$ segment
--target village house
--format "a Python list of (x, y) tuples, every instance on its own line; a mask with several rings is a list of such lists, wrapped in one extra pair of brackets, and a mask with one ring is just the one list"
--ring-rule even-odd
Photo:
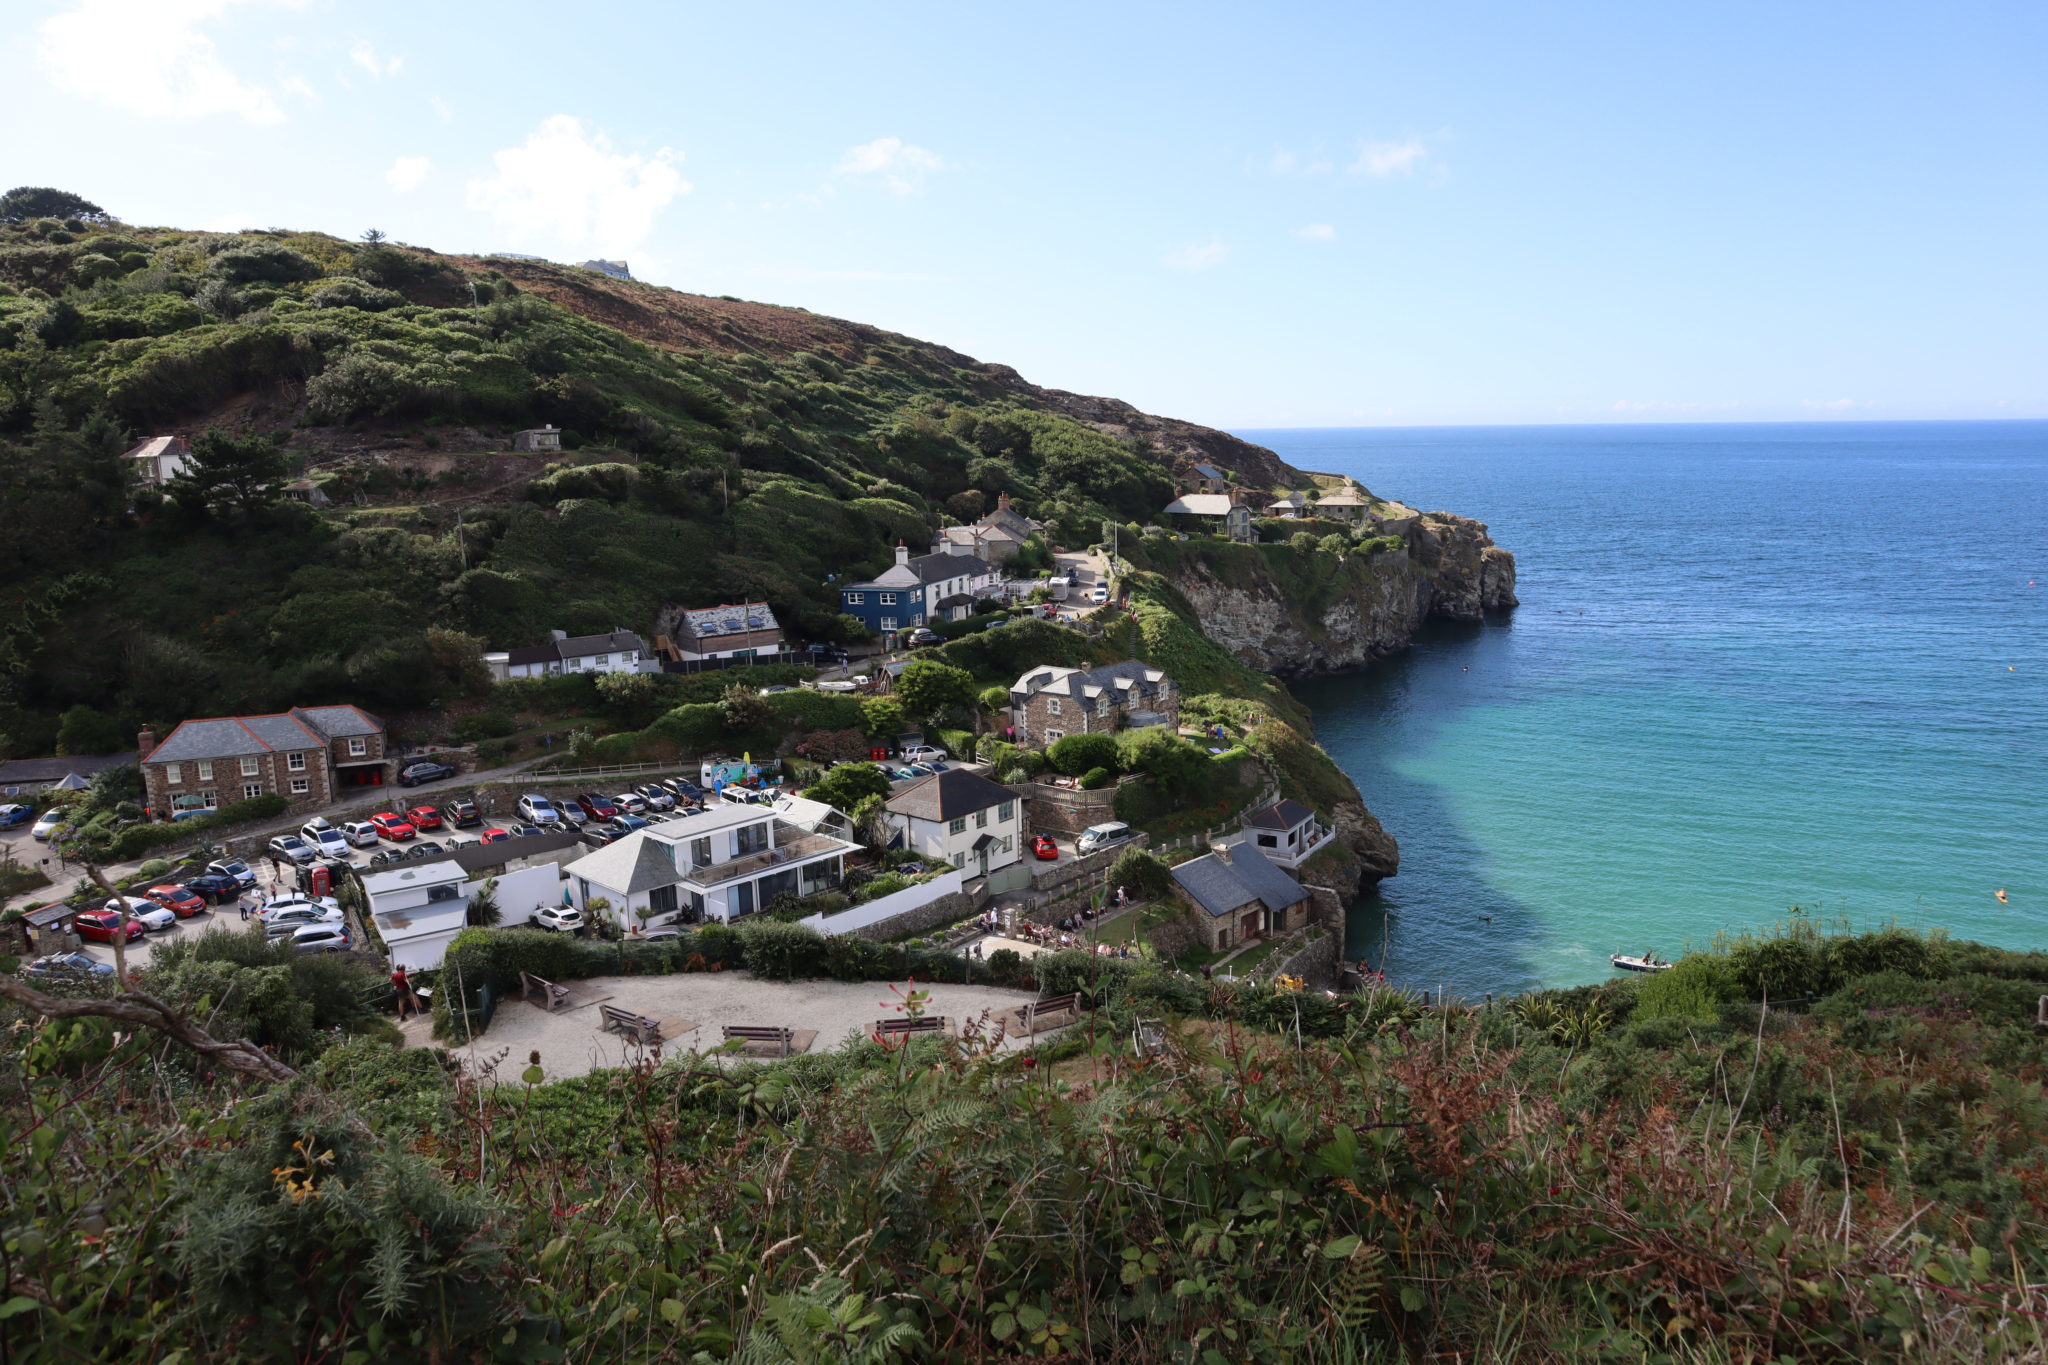
[(771, 608), (764, 602), (752, 602), (697, 609), (677, 609), (668, 614), (667, 629), (662, 634), (671, 647), (671, 656), (687, 663), (713, 659), (751, 659), (764, 654), (780, 654), (785, 648), (782, 630)]
[(648, 656), (644, 640), (638, 634), (616, 629), (606, 634), (572, 637), (562, 630), (553, 630), (546, 644), (483, 654), (483, 661), (494, 680), (540, 677), (579, 673), (636, 672), (658, 671), (659, 663)]
[(1348, 485), (1335, 492), (1326, 493), (1315, 502), (1315, 515), (1327, 519), (1361, 522), (1365, 517), (1372, 501), (1354, 485)]
[(1239, 501), (1239, 494), (1234, 490), (1227, 493), (1193, 493), (1181, 495), (1162, 509), (1162, 515), (1182, 520), (1175, 524), (1187, 524), (1196, 529), (1227, 535), (1231, 540), (1248, 543), (1254, 539), (1252, 509)]
[(1016, 511), (1006, 493), (999, 494), (996, 508), (971, 525), (943, 527), (934, 533), (932, 553), (964, 553), (981, 559), (993, 566), (999, 566), (1013, 559), (1028, 539), (1043, 529), (1042, 525)]
[(1228, 484), (1228, 477), (1224, 470), (1214, 465), (1203, 463), (1192, 466), (1190, 481), (1196, 491), (1211, 494), (1226, 492)]
[(1220, 845), (1207, 855), (1176, 865), (1170, 873), (1178, 897), (1193, 910), (1209, 950), (1224, 951), (1251, 939), (1292, 930), (1307, 923), (1312, 895), (1253, 845)]
[(127, 467), (133, 469), (139, 481), (148, 486), (161, 487), (183, 472), (191, 456), (189, 442), (183, 436), (159, 436), (144, 440), (124, 453), (122, 457)]
[(1042, 667), (1027, 673), (1010, 689), (1011, 722), (1017, 743), (1042, 748), (1072, 733), (1114, 732), (1121, 729), (1163, 725), (1178, 730), (1180, 699), (1172, 680), (1160, 670), (1133, 660), (1085, 671), (1067, 667)]
[[(705, 812), (636, 831), (567, 865), (572, 899), (589, 914), (603, 913), (621, 928), (666, 923), (732, 922), (761, 910), (783, 893), (806, 897), (836, 887), (844, 876), (844, 858), (860, 847), (848, 839), (808, 831), (759, 806), (715, 804)], [(592, 910), (593, 901), (608, 902), (602, 912)]]
[(518, 452), (558, 452), (561, 448), (561, 430), (550, 424), (538, 429), (529, 429), (516, 432), (513, 438), (513, 451)]
[(995, 570), (983, 560), (967, 553), (938, 553), (912, 558), (907, 547), (898, 543), (895, 564), (874, 580), (846, 585), (840, 591), (841, 609), (880, 635), (917, 628), (934, 621), (961, 619), (972, 613), (976, 589), (995, 582)]
[(82, 790), (89, 786), (92, 778), (101, 771), (137, 762), (138, 754), (132, 752), (93, 756), (66, 756), (12, 759), (0, 763), (0, 794), (11, 798), (44, 790)]
[(214, 808), (267, 794), (282, 795), (292, 807), (329, 805), (345, 789), (382, 786), (387, 778), (385, 729), (381, 721), (351, 705), (303, 708), (267, 715), (184, 720), (159, 744), (148, 730), (138, 737), (139, 757), (149, 809), (160, 816), (176, 810)]
[(1283, 800), (1248, 813), (1244, 818), (1244, 838), (1275, 864), (1291, 872), (1335, 840), (1334, 828), (1320, 822), (1313, 810), (1293, 800)]
[(1266, 516), (1288, 519), (1297, 519), (1313, 515), (1313, 504), (1306, 491), (1286, 495), (1269, 504), (1265, 510)]
[(904, 847), (980, 878), (1021, 858), (1023, 834), (1018, 797), (1008, 788), (964, 769), (948, 769), (911, 784), (887, 798), (885, 805), (891, 825), (903, 833)]

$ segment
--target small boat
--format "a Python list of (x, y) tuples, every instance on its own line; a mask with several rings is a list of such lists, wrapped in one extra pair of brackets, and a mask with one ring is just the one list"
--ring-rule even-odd
[(1657, 958), (1653, 955), (1636, 956), (1619, 954), (1613, 954), (1610, 959), (1612, 966), (1618, 969), (1629, 971), (1651, 973), (1669, 970), (1675, 964)]

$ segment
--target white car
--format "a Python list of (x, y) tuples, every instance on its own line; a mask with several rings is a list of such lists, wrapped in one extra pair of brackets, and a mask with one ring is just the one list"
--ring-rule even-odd
[(306, 840), (321, 856), (347, 860), (352, 846), (349, 839), (341, 830), (329, 825), (317, 829), (309, 824), (302, 833)]
[(559, 817), (553, 804), (546, 796), (538, 794), (530, 794), (519, 797), (517, 804), (517, 811), (523, 822), (538, 825), (555, 822)]
[(314, 925), (345, 925), (345, 917), (339, 912), (329, 912), (307, 907), (281, 911), (263, 921), (262, 926), (266, 938), (273, 940), (291, 935), (301, 928)]
[(255, 885), (257, 881), (256, 875), (243, 861), (236, 859), (225, 859), (209, 863), (206, 870), (211, 874), (226, 877), (234, 881), (238, 887), (246, 889)]
[(341, 833), (352, 847), (375, 847), (379, 841), (379, 833), (375, 826), (367, 822), (358, 821), (345, 824), (341, 828)]
[(1134, 839), (1138, 833), (1122, 822), (1106, 822), (1089, 828), (1082, 833), (1076, 843), (1077, 855), (1084, 855)]
[(545, 906), (536, 911), (535, 922), (545, 928), (571, 933), (583, 927), (584, 921), (581, 911), (573, 906)]
[(59, 809), (52, 809), (44, 813), (34, 824), (31, 829), (31, 836), (34, 840), (47, 842), (58, 827), (66, 823), (64, 813)]
[(313, 911), (338, 918), (341, 914), (339, 902), (330, 896), (316, 899), (294, 894), (277, 898), (258, 907), (255, 912), (256, 919), (267, 921), (277, 914), (301, 910)]
[(1110, 599), (1111, 591), (1107, 582), (1097, 582), (1090, 592), (1090, 599), (1097, 604), (1105, 603)]
[(611, 798), (612, 802), (622, 812), (642, 816), (648, 809), (648, 804), (645, 798), (636, 792), (623, 792)]
[(103, 908), (117, 913), (123, 908), (124, 900), (130, 918), (142, 924), (146, 931), (154, 932), (173, 927), (178, 923), (176, 915), (169, 909), (152, 900), (136, 897), (116, 897), (106, 902)]

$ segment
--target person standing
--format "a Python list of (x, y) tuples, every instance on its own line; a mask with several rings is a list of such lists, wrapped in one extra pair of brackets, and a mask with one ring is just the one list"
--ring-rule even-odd
[(246, 923), (249, 918), (248, 894), (246, 891), (238, 892), (238, 910), (242, 921)]
[(389, 976), (396, 995), (398, 1019), (402, 1021), (419, 1008), (417, 1000), (410, 987), (409, 976), (402, 965), (397, 965)]

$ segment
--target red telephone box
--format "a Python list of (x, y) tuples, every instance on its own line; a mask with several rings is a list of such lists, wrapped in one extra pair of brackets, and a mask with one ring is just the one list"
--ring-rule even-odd
[(330, 894), (331, 876), (329, 868), (324, 865), (317, 865), (311, 869), (309, 880), (309, 893), (315, 897), (324, 897)]

